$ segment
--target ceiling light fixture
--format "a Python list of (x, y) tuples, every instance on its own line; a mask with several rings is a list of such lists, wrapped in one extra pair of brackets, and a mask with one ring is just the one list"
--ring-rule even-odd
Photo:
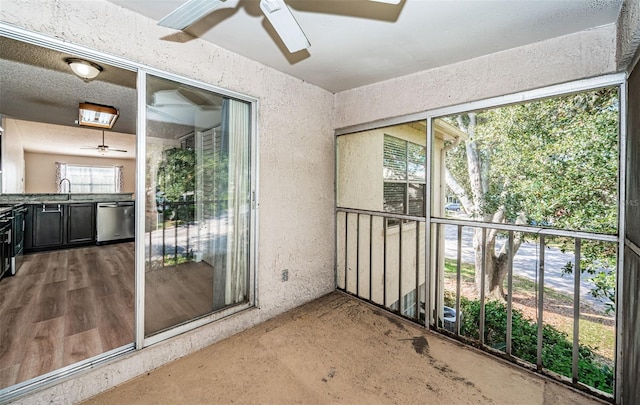
[(89, 103), (79, 103), (79, 117), (78, 124), (80, 125), (111, 129), (112, 127), (119, 116), (119, 111), (114, 107)]
[(103, 69), (100, 65), (82, 59), (74, 58), (68, 58), (64, 60), (70, 67), (74, 73), (84, 81), (87, 82), (96, 78)]

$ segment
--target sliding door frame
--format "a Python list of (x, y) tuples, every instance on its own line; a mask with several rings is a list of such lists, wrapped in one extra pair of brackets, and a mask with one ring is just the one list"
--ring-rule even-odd
[[(203, 82), (156, 69), (141, 66), (138, 71), (138, 135), (138, 151), (144, 151), (146, 142), (146, 124), (147, 120), (146, 107), (146, 82), (149, 75), (194, 87), (223, 96), (243, 101), (250, 104), (250, 133), (249, 137), (251, 206), (251, 218), (249, 228), (250, 239), (249, 256), (249, 299), (247, 303), (235, 305), (190, 321), (159, 333), (146, 337), (144, 332), (145, 262), (145, 204), (139, 203), (136, 207), (136, 293), (137, 300), (136, 311), (136, 348), (140, 349), (154, 344), (258, 305), (257, 300), (257, 259), (256, 248), (258, 215), (256, 198), (257, 192), (257, 147), (258, 143), (257, 128), (257, 110), (258, 100), (255, 98), (207, 84)], [(136, 164), (136, 196), (146, 196), (146, 157), (139, 152)]]
[[(24, 394), (56, 384), (71, 376), (88, 370), (129, 353), (197, 328), (249, 308), (258, 306), (257, 251), (258, 229), (258, 164), (258, 148), (259, 140), (257, 126), (258, 99), (254, 97), (222, 88), (112, 55), (24, 29), (0, 21), (0, 36), (60, 52), (66, 53), (137, 73), (136, 183), (135, 188), (136, 201), (135, 234), (135, 284), (134, 335), (131, 343), (96, 356), (14, 385), (0, 389), (0, 403), (14, 399)], [(248, 268), (249, 296), (248, 303), (237, 305), (205, 316), (145, 339), (144, 332), (145, 231), (146, 127), (146, 83), (147, 75), (153, 75), (213, 92), (219, 95), (250, 103), (250, 172), (251, 214), (249, 229), (250, 240)]]

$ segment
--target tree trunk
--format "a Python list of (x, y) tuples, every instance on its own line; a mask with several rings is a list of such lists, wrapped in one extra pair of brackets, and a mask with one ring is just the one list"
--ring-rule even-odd
[[(485, 269), (484, 267), (485, 281), (484, 285), (485, 291), (485, 297), (489, 297), (502, 300), (506, 299), (503, 284), (508, 272), (509, 259), (507, 241), (496, 254), (496, 237), (497, 233), (486, 230), (487, 235), (483, 246), (486, 251), (485, 258)], [(482, 238), (483, 230), (480, 228), (476, 228), (473, 240), (473, 244), (475, 255), (475, 286), (479, 297), (482, 286), (482, 278), (483, 236)], [(514, 235), (513, 248), (514, 256), (522, 242), (522, 235), (518, 233)]]

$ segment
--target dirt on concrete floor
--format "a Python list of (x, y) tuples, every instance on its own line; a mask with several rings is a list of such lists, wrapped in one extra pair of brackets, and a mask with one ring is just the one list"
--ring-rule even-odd
[(341, 293), (333, 293), (153, 371), (89, 400), (84, 404), (383, 404), (435, 404), (452, 405), (475, 404), (505, 404), (586, 405), (603, 403), (559, 384), (432, 333), (425, 329)]

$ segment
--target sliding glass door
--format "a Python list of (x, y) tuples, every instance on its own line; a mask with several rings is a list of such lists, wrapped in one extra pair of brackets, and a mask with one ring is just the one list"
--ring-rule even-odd
[(251, 203), (250, 148), (251, 104), (224, 96), (204, 89), (149, 75), (147, 79), (146, 133), (145, 292), (144, 336), (150, 336), (232, 306), (249, 302), (249, 262)]

